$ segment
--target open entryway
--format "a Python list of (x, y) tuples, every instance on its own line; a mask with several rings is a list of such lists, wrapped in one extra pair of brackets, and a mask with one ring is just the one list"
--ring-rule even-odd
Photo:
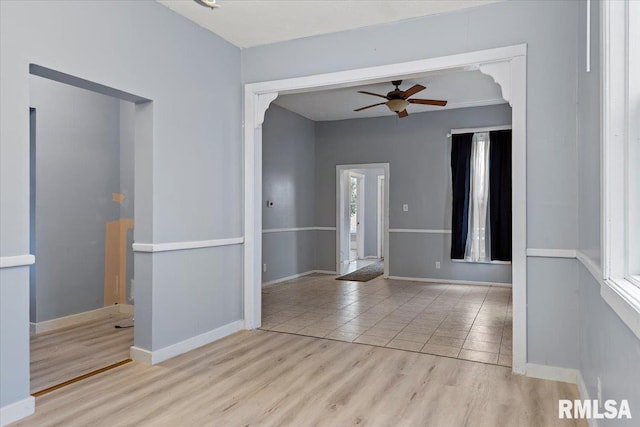
[(341, 274), (350, 273), (364, 267), (378, 263), (384, 269), (384, 258), (385, 250), (380, 244), (385, 241), (388, 230), (384, 229), (385, 218), (388, 214), (388, 207), (385, 196), (386, 191), (384, 184), (389, 169), (388, 164), (353, 164), (355, 165), (336, 165), (336, 198), (337, 202), (336, 221), (337, 226), (336, 231), (336, 253), (339, 257), (336, 261), (336, 271)]
[[(247, 179), (245, 228), (249, 236), (245, 245), (245, 317), (248, 326), (261, 326), (266, 329), (416, 351), (509, 366), (516, 372), (523, 372), (526, 361), (526, 222), (525, 199), (526, 97), (525, 84), (526, 52), (524, 47), (516, 47), (324, 75), (285, 81), (247, 84), (246, 111)], [(375, 161), (393, 163), (393, 198), (389, 197), (389, 174), (383, 178), (390, 215), (376, 221), (388, 231), (373, 248), (383, 247), (385, 274), (366, 281), (321, 276), (287, 277), (275, 286), (263, 289), (256, 281), (256, 259), (271, 243), (256, 247), (268, 234), (296, 232), (298, 248), (304, 247), (303, 230), (317, 247), (327, 248), (332, 227), (335, 235), (335, 273), (342, 273), (342, 265), (352, 259), (351, 235), (356, 234), (355, 257), (358, 262), (358, 178), (345, 173), (341, 180), (341, 172)], [(260, 193), (254, 160), (261, 157), (260, 143), (277, 134), (262, 124), (262, 114), (277, 97), (276, 106), (299, 118), (321, 121), (307, 126), (315, 129), (310, 139), (315, 141), (315, 225), (304, 227), (263, 230), (260, 221), (255, 221), (255, 195)], [(510, 243), (509, 265), (496, 262), (494, 257), (468, 256), (464, 243), (469, 235), (474, 249), (482, 242), (483, 216), (460, 235), (455, 231), (485, 205), (476, 193), (465, 196), (479, 199), (472, 212), (452, 207), (452, 180), (454, 163), (468, 164), (475, 134), (488, 134), (505, 125), (513, 127), (510, 156), (514, 168), (502, 171), (512, 177), (510, 194), (513, 198), (509, 237), (499, 238)], [(447, 94), (464, 86), (467, 79), (488, 89), (496, 101), (477, 103), (470, 107), (462, 101), (443, 112), (416, 111), (415, 105), (407, 111), (395, 111), (389, 103), (347, 105), (341, 114), (335, 103), (322, 114), (314, 115), (313, 93), (326, 89), (328, 95), (352, 99), (354, 93), (381, 95), (391, 81), (397, 90), (415, 93), (431, 86), (434, 99), (447, 99), (435, 92), (437, 75), (450, 84)], [(331, 206), (326, 176), (331, 167), (336, 167), (335, 207)], [(331, 273), (325, 250), (315, 251), (315, 261), (324, 274)], [(284, 98), (288, 95), (301, 97), (300, 110)], [(355, 233), (352, 233), (350, 207), (355, 205)], [(458, 133), (465, 133), (465, 146), (453, 141)], [(461, 174), (468, 180), (477, 173), (463, 168)], [(345, 196), (355, 186), (354, 203)], [(462, 246), (463, 257), (451, 250)], [(335, 213), (335, 224), (327, 214), (333, 209)], [(458, 147), (464, 147), (464, 156), (457, 155)], [(359, 113), (366, 108), (368, 117)]]
[(135, 104), (143, 100), (127, 96), (121, 97), (122, 93), (38, 66), (32, 66), (30, 78), (30, 251), (39, 259), (30, 269), (30, 364), (31, 394), (40, 396), (84, 377), (131, 361), (130, 349), (134, 344), (134, 318), (135, 274), (134, 269), (135, 151), (136, 140), (145, 137), (139, 121), (141, 112)]

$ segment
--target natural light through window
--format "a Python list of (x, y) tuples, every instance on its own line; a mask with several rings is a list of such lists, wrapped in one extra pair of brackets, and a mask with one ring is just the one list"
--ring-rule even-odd
[(488, 132), (482, 132), (473, 134), (470, 168), (470, 197), (469, 220), (469, 229), (465, 254), (465, 260), (475, 262), (490, 262), (490, 258), (491, 248), (488, 216), (489, 194), (489, 150), (490, 138)]
[(637, 168), (640, 163), (640, 123), (640, 84), (638, 80), (640, 55), (638, 42), (640, 35), (637, 25), (629, 25), (639, 19), (639, 1), (602, 2), (603, 51), (602, 88), (602, 197), (603, 207), (602, 228), (603, 246), (601, 295), (628, 326), (640, 337), (640, 173)]

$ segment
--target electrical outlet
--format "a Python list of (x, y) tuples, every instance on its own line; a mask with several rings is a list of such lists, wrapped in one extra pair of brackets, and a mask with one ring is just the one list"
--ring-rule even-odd
[(267, 270), (267, 265), (265, 262), (263, 265), (263, 272), (265, 272), (266, 274)]
[(403, 210), (404, 212), (408, 212), (409, 209), (408, 204), (403, 204)]
[(440, 269), (441, 265), (442, 264), (438, 261), (435, 262), (435, 267), (436, 269)]
[(600, 406), (602, 403), (602, 386), (600, 377), (598, 375), (597, 380), (597, 393), (598, 405)]

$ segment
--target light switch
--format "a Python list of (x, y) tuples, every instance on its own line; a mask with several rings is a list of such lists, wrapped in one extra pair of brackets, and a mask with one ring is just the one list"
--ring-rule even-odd
[(403, 204), (403, 210), (404, 212), (408, 212), (408, 204)]

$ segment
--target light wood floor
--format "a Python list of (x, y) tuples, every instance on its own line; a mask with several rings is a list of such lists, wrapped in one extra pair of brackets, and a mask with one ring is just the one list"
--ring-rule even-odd
[(380, 277), (366, 282), (338, 281), (333, 275), (312, 275), (265, 287), (262, 292), (262, 329), (400, 349), (506, 366), (512, 366), (512, 313), (511, 288), (473, 285), (455, 285), (391, 280)]
[(36, 400), (36, 414), (16, 424), (22, 426), (242, 426), (253, 425), (276, 426), (343, 426), (350, 425), (455, 427), (460, 426), (587, 426), (580, 421), (557, 419), (558, 398), (576, 399), (579, 393), (574, 385), (512, 375), (509, 368), (407, 351), (280, 333), (255, 330), (240, 332), (214, 343), (154, 366), (145, 366), (134, 362), (45, 395)]
[(32, 393), (42, 390), (123, 360), (129, 358), (130, 348), (133, 344), (133, 328), (121, 329), (114, 329), (115, 324), (131, 324), (131, 316), (125, 315), (115, 315), (108, 318), (88, 322), (72, 327), (32, 336), (30, 340), (30, 353), (31, 389)]

